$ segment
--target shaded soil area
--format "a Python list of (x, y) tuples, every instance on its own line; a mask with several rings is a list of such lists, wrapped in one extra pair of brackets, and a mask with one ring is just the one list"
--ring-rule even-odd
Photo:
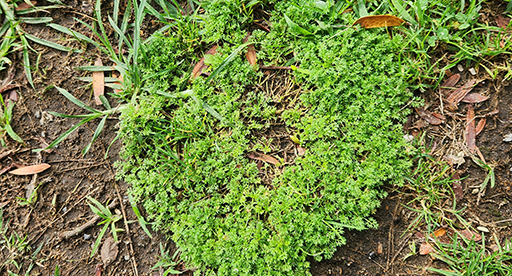
[[(90, 65), (101, 53), (96, 49), (82, 45), (47, 27), (35, 25), (23, 27), (32, 35), (86, 51), (81, 54), (64, 53), (33, 43), (32, 47), (40, 54), (38, 69), (34, 73), (35, 90), (30, 88), (24, 75), (21, 51), (11, 54), (15, 69), (14, 82), (20, 85), (12, 123), (14, 130), (26, 143), (25, 147), (8, 139), (6, 148), (0, 148), (0, 154), (10, 152), (0, 160), (0, 204), (6, 237), (0, 237), (3, 241), (16, 233), (22, 238), (12, 250), (0, 243), (0, 263), (6, 263), (0, 270), (0, 275), (7, 275), (7, 269), (22, 275), (33, 265), (30, 275), (52, 275), (58, 265), (62, 275), (94, 275), (102, 261), (99, 252), (90, 258), (91, 249), (102, 228), (96, 222), (80, 233), (68, 238), (62, 238), (63, 234), (86, 224), (95, 217), (85, 198), (91, 197), (106, 205), (114, 201), (119, 203), (111, 210), (124, 216), (115, 226), (124, 230), (120, 235), (119, 252), (115, 260), (103, 267), (103, 275), (162, 275), (162, 270), (150, 270), (158, 261), (160, 243), (166, 245), (170, 252), (175, 252), (172, 243), (161, 234), (152, 231), (153, 239), (146, 235), (138, 223), (126, 195), (127, 184), (115, 179), (114, 164), (122, 147), (119, 140), (113, 143), (105, 160), (105, 153), (116, 136), (117, 117), (108, 120), (103, 132), (85, 156), (80, 153), (90, 141), (99, 121), (92, 121), (72, 134), (51, 152), (32, 153), (32, 149), (43, 147), (77, 123), (80, 119), (63, 119), (49, 115), (49, 111), (70, 114), (84, 114), (84, 111), (69, 101), (49, 85), (62, 87), (89, 105), (94, 106), (91, 88), (75, 78), (91, 75), (72, 69), (78, 66)], [(489, 185), (480, 193), (487, 172), (467, 157), (452, 169), (462, 176), (463, 197), (457, 204), (462, 215), (473, 227), (484, 227), (488, 230), (487, 237), (494, 236), (501, 242), (512, 237), (512, 222), (511, 143), (502, 141), (506, 135), (512, 133), (511, 113), (512, 89), (500, 73), (496, 79), (491, 79), (483, 68), (476, 66), (477, 74), (472, 76), (468, 68), (455, 69), (452, 73), (461, 73), (461, 84), (473, 79), (479, 80), (473, 91), (489, 96), (489, 100), (474, 106), (477, 117), (499, 109), (499, 114), (487, 117), (487, 124), (475, 142), (489, 165), (494, 168), (496, 183), (492, 189)], [(374, 215), (380, 228), (361, 232), (351, 231), (346, 233), (347, 244), (339, 249), (332, 259), (318, 262), (311, 259), (311, 274), (317, 275), (430, 275), (428, 267), (433, 266), (442, 268), (444, 264), (429, 256), (411, 255), (413, 241), (420, 240), (414, 233), (426, 231), (424, 226), (408, 229), (418, 214), (405, 207), (415, 198), (410, 188), (384, 187), (389, 195)], [(441, 126), (431, 126), (413, 113), (409, 134), (418, 135), (425, 132), (429, 145), (437, 145), (428, 152), (435, 158), (442, 161), (449, 154), (457, 155), (464, 147), (466, 104), (461, 104), (456, 112), (445, 114), (448, 119)], [(68, 8), (51, 10), (49, 14), (56, 23), (86, 34), (91, 32), (74, 21), (75, 17), (90, 23), (93, 9), (86, 1), (69, 1)], [(16, 176), (5, 172), (4, 168), (32, 165), (41, 163), (51, 164), (51, 168), (35, 176)], [(431, 109), (439, 110), (438, 91), (427, 91), (420, 95)], [(288, 151), (291, 157), (297, 150), (292, 143), (277, 142), (276, 152), (285, 159)], [(21, 206), (22, 199), (30, 196), (26, 191), (40, 184), (34, 204)], [(31, 63), (36, 65), (38, 57), (33, 53)], [(452, 202), (446, 202), (445, 206), (451, 206)], [(146, 34), (151, 33), (149, 25)], [(5, 69), (2, 78), (7, 77)]]

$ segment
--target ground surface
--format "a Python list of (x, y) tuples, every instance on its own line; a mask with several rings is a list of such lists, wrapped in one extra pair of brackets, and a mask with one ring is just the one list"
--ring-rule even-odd
[[(41, 54), (39, 69), (34, 75), (36, 90), (30, 89), (23, 72), (21, 53), (14, 54), (13, 59), (16, 70), (15, 82), (21, 85), (12, 123), (16, 131), (28, 145), (24, 146), (9, 141), (6, 149), (0, 149), (0, 154), (9, 150), (14, 151), (0, 161), (0, 168), (15, 165), (51, 164), (51, 168), (37, 176), (37, 183), (49, 179), (38, 189), (38, 198), (33, 207), (19, 205), (17, 197), (26, 198), (26, 187), (33, 180), (32, 176), (15, 176), (4, 172), (0, 177), (0, 205), (3, 209), (4, 222), (10, 218), (9, 231), (26, 236), (32, 249), (26, 254), (25, 265), (18, 273), (23, 274), (30, 262), (28, 258), (42, 243), (42, 249), (35, 257), (38, 263), (30, 275), (52, 275), (56, 265), (60, 267), (61, 275), (94, 275), (96, 266), (102, 263), (98, 253), (90, 259), (91, 247), (102, 227), (94, 225), (76, 236), (62, 240), (57, 235), (80, 226), (94, 217), (84, 197), (90, 196), (103, 203), (115, 200), (121, 203), (116, 209), (127, 214), (127, 220), (136, 220), (126, 196), (127, 184), (115, 180), (113, 164), (118, 158), (121, 143), (117, 140), (110, 149), (108, 159), (104, 159), (105, 151), (116, 135), (116, 119), (109, 120), (102, 134), (86, 156), (82, 156), (81, 151), (90, 140), (98, 122), (92, 122), (73, 134), (50, 153), (32, 153), (31, 149), (42, 147), (41, 141), (50, 142), (79, 121), (53, 117), (46, 112), (53, 111), (69, 114), (81, 114), (83, 111), (68, 101), (54, 89), (44, 89), (50, 85), (58, 85), (89, 104), (93, 104), (90, 87), (79, 88), (86, 84), (74, 78), (89, 75), (72, 69), (78, 66), (91, 64), (99, 54), (98, 50), (68, 40), (50, 28), (27, 25), (27, 31), (39, 37), (86, 50), (83, 54), (68, 54), (35, 44), (31, 45)], [(474, 227), (484, 226), (501, 241), (512, 238), (512, 214), (510, 202), (512, 198), (510, 143), (503, 142), (503, 137), (512, 132), (511, 116), (512, 90), (500, 77), (493, 81), (482, 68), (477, 68), (478, 73), (475, 77), (465, 68), (460, 72), (455, 67), (451, 73), (461, 73), (461, 84), (473, 79), (481, 80), (475, 91), (490, 97), (488, 101), (475, 106), (476, 115), (481, 115), (499, 108), (499, 114), (487, 118), (487, 125), (477, 139), (477, 144), (488, 163), (496, 167), (496, 187), (487, 189), (481, 197), (471, 192), (482, 183), (486, 175), (485, 171), (467, 158), (457, 169), (462, 177), (463, 197), (458, 206), (467, 208), (461, 213)], [(415, 232), (425, 230), (420, 228), (405, 231), (417, 215), (403, 206), (415, 197), (407, 188), (385, 187), (389, 195), (375, 215), (380, 227), (374, 230), (348, 232), (347, 245), (340, 248), (332, 259), (321, 262), (312, 261), (311, 274), (319, 275), (428, 275), (426, 268), (430, 266), (442, 267), (441, 263), (428, 256), (415, 255), (404, 261), (404, 257), (411, 252), (410, 243), (416, 239)], [(161, 271), (149, 269), (158, 261), (159, 243), (169, 243), (162, 235), (153, 232), (153, 239), (149, 238), (136, 223), (125, 224), (121, 220), (116, 226), (129, 230), (120, 234), (119, 254), (114, 262), (104, 268), (103, 275), (161, 275)], [(408, 132), (426, 131), (429, 139), (437, 144), (431, 155), (440, 160), (463, 138), (465, 106), (461, 105), (457, 114), (440, 127), (424, 125), (415, 113), (411, 118), (412, 125)], [(91, 21), (92, 7), (75, 0), (68, 3), (69, 8), (50, 11), (55, 23), (86, 33), (85, 29), (73, 21), (74, 17), (87, 21)], [(427, 91), (419, 95), (436, 108), (437, 91)], [(497, 5), (486, 10), (486, 18), (495, 18), (491, 13), (497, 13), (504, 8)], [(4, 262), (10, 256), (4, 249), (0, 254), (0, 262)], [(9, 270), (17, 271), (13, 265), (8, 265)], [(35, 65), (37, 55), (31, 55)], [(0, 274), (6, 275), (5, 267)]]

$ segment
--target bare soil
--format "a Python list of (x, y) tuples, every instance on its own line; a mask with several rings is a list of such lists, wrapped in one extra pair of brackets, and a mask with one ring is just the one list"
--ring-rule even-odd
[[(167, 244), (173, 253), (172, 242), (167, 240), (163, 234), (153, 232), (153, 238), (148, 237), (137, 223), (126, 223), (137, 220), (126, 197), (127, 184), (116, 180), (113, 165), (121, 148), (120, 140), (114, 142), (105, 160), (105, 152), (116, 135), (116, 117), (109, 120), (100, 137), (85, 156), (80, 153), (90, 140), (98, 123), (93, 121), (74, 133), (50, 153), (34, 153), (30, 150), (42, 147), (41, 141), (50, 142), (77, 123), (79, 119), (64, 119), (51, 116), (46, 112), (53, 111), (69, 114), (83, 114), (83, 110), (74, 105), (54, 89), (46, 89), (51, 85), (60, 86), (88, 104), (93, 105), (91, 88), (75, 78), (88, 75), (88, 73), (76, 71), (74, 67), (91, 64), (100, 54), (98, 50), (82, 45), (47, 27), (37, 26), (22, 26), (35, 36), (84, 50), (82, 54), (65, 53), (32, 43), (32, 47), (41, 55), (38, 70), (34, 72), (35, 90), (31, 89), (24, 76), (21, 51), (11, 55), (16, 70), (15, 82), (20, 85), (12, 122), (14, 129), (26, 143), (26, 147), (8, 139), (7, 148), (0, 149), (0, 154), (12, 150), (11, 154), (0, 160), (0, 168), (47, 163), (53, 167), (37, 176), (36, 183), (47, 180), (39, 189), (36, 203), (32, 206), (21, 206), (19, 198), (26, 198), (27, 187), (33, 180), (33, 176), (17, 176), (6, 173), (0, 174), (0, 206), (3, 210), (4, 222), (10, 220), (8, 234), (15, 232), (26, 237), (31, 250), (17, 257), (18, 262), (24, 260), (24, 265), (19, 271), (12, 264), (0, 269), (0, 275), (7, 275), (6, 268), (23, 275), (28, 267), (32, 253), (42, 244), (42, 249), (35, 257), (37, 264), (29, 275), (53, 275), (56, 265), (60, 267), (61, 275), (95, 275), (96, 266), (103, 263), (98, 253), (90, 259), (91, 248), (102, 227), (95, 224), (79, 234), (68, 239), (59, 239), (59, 234), (75, 229), (95, 217), (85, 199), (88, 195), (103, 203), (119, 201), (114, 211), (126, 214), (125, 220), (118, 222), (117, 226), (126, 230), (120, 234), (119, 253), (114, 261), (104, 268), (103, 275), (161, 275), (162, 271), (150, 269), (158, 261), (159, 243)], [(477, 67), (478, 73), (475, 77), (465, 68), (460, 72), (453, 68), (453, 73), (462, 73), (462, 84), (472, 79), (478, 79), (481, 83), (473, 90), (489, 97), (488, 101), (474, 106), (478, 116), (499, 108), (499, 114), (487, 118), (487, 124), (477, 139), (477, 144), (488, 164), (495, 166), (496, 184), (494, 188), (488, 187), (480, 197), (472, 192), (486, 178), (486, 172), (468, 158), (459, 166), (453, 168), (461, 174), (464, 196), (457, 206), (466, 207), (462, 216), (475, 226), (484, 226), (491, 232), (485, 236), (495, 235), (501, 242), (512, 237), (512, 222), (511, 143), (503, 142), (503, 137), (511, 132), (512, 88), (502, 81), (503, 73), (493, 80), (483, 69)], [(431, 275), (426, 269), (431, 266), (444, 267), (430, 256), (415, 255), (404, 261), (404, 257), (410, 253), (410, 243), (417, 238), (414, 233), (425, 229), (406, 230), (417, 214), (403, 207), (415, 196), (406, 188), (384, 187), (389, 194), (375, 214), (380, 228), (361, 232), (351, 231), (346, 233), (347, 245), (340, 247), (332, 259), (318, 262), (311, 259), (311, 274), (319, 275)], [(441, 126), (432, 126), (423, 123), (421, 128), (411, 126), (407, 131), (413, 134), (426, 131), (429, 141), (437, 143), (431, 155), (440, 160), (464, 138), (466, 106), (461, 104), (458, 111)], [(86, 1), (73, 0), (68, 2), (69, 8), (51, 10), (49, 14), (56, 23), (84, 33), (89, 32), (72, 19), (76, 18), (91, 22), (92, 6), (85, 5)], [(420, 94), (432, 108), (439, 108), (438, 91), (427, 91)], [(507, 2), (496, 1), (485, 10), (487, 18), (495, 18), (492, 14), (502, 11)], [(7, 250), (0, 250), (0, 263), (5, 262), (10, 256)], [(417, 126), (421, 118), (414, 113), (410, 123)], [(33, 53), (31, 63), (36, 64), (37, 55)], [(491, 61), (498, 63), (506, 57), (498, 57)], [(149, 26), (142, 31), (152, 33)]]

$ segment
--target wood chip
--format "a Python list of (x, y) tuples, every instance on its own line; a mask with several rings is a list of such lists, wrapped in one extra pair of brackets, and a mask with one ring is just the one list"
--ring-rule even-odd
[(42, 172), (51, 167), (51, 165), (43, 163), (41, 164), (23, 167), (9, 172), (10, 173), (16, 175), (31, 175), (36, 174)]
[[(105, 72), (102, 71), (98, 72), (93, 72), (93, 85), (92, 83), (94, 94), (95, 104), (98, 105), (102, 105), (100, 98), (101, 95), (104, 95), (105, 84), (104, 79), (104, 73)], [(103, 66), (102, 60), (99, 56), (98, 58), (93, 65), (98, 66)]]

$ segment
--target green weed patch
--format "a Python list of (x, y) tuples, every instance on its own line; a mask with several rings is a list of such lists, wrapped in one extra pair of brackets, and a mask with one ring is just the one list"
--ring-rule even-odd
[[(349, 25), (354, 21), (349, 14), (342, 14), (346, 6), (320, 1), (283, 1), (251, 5), (254, 1), (205, 1), (204, 14), (194, 14), (202, 19), (175, 25), (153, 37), (139, 56), (143, 85), (141, 90), (122, 111), (120, 132), (124, 142), (123, 161), (118, 164), (119, 176), (132, 185), (130, 192), (134, 199), (142, 203), (157, 228), (170, 233), (182, 252), (181, 258), (200, 275), (308, 275), (308, 256), (319, 260), (331, 257), (337, 247), (345, 243), (344, 232), (353, 229), (361, 230), (378, 226), (371, 216), (386, 193), (379, 188), (386, 183), (401, 185), (411, 165), (406, 153), (401, 124), (408, 112), (403, 107), (410, 98), (396, 55), (402, 39), (397, 35), (391, 40), (385, 30), (364, 30)], [(242, 41), (247, 31), (254, 27), (253, 15), (262, 10), (270, 14), (271, 31), (254, 30), (250, 40), (255, 46), (260, 64), (273, 65), (293, 64), (295, 69), (290, 76), (298, 89), (281, 96), (257, 89), (266, 74), (246, 61)], [(277, 126), (295, 138), (306, 151), (303, 155), (297, 154), (293, 160), (285, 159), (278, 145), (269, 138), (265, 144), (255, 133), (263, 133)], [(189, 82), (192, 67), (211, 46), (218, 43), (217, 54), (204, 57), (212, 77), (207, 79), (200, 77)], [(276, 157), (278, 164), (258, 163), (247, 156), (255, 151)], [(262, 181), (262, 174), (270, 176), (270, 181)], [(217, 30), (218, 38), (212, 35), (213, 30)]]

